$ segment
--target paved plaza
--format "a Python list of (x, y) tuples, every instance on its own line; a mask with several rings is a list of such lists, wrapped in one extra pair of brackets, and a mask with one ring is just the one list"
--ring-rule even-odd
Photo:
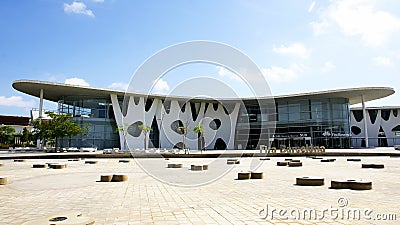
[[(356, 157), (323, 157), (336, 158), (336, 162), (323, 162), (319, 160), (305, 157), (272, 157), (268, 160), (262, 160), (258, 157), (250, 158), (240, 158), (240, 164), (226, 165), (227, 158), (209, 158), (131, 159), (129, 163), (121, 163), (118, 158), (89, 159), (98, 161), (98, 164), (85, 164), (85, 160), (73, 161), (66, 159), (27, 159), (23, 162), (14, 162), (14, 160), (1, 160), (0, 175), (8, 178), (8, 184), (0, 186), (0, 224), (17, 224), (56, 212), (79, 211), (85, 216), (94, 218), (96, 224), (397, 224), (400, 219), (400, 184), (399, 180), (400, 168), (400, 158), (382, 156), (380, 157), (360, 157), (362, 162), (348, 162), (347, 159)], [(373, 190), (358, 191), (347, 189), (336, 190), (329, 188), (331, 179), (351, 179), (373, 181)], [(294, 185), (296, 177), (316, 176), (325, 178), (325, 185), (312, 187)], [(264, 172), (264, 179), (237, 180), (238, 171), (256, 170)], [(108, 174), (123, 174), (128, 176), (128, 182), (99, 182), (100, 176)], [(303, 162), (303, 167), (286, 167), (276, 166), (278, 161), (283, 161), (288, 158), (299, 159)], [(37, 163), (57, 163), (68, 164), (66, 169), (31, 168)], [(378, 163), (386, 165), (384, 169), (361, 169), (361, 163)], [(207, 171), (190, 171), (191, 164), (210, 166)], [(169, 163), (181, 163), (184, 168), (166, 168)], [(309, 218), (306, 210), (314, 210), (318, 218)]]

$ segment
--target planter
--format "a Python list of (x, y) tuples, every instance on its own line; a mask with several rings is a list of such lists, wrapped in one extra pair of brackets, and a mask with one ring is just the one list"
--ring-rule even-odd
[(300, 177), (296, 178), (296, 185), (305, 186), (320, 186), (324, 185), (324, 178), (320, 177)]

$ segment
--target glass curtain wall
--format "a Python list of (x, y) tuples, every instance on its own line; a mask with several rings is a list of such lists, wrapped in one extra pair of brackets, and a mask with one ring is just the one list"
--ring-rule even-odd
[[(242, 145), (246, 149), (256, 149), (261, 144), (278, 148), (282, 147), (319, 146), (324, 146), (328, 148), (350, 148), (350, 129), (349, 104), (348, 99), (342, 98), (333, 98), (329, 99), (305, 99), (295, 100), (275, 99), (275, 104), (276, 114), (260, 116), (260, 106), (251, 102), (245, 102), (245, 107), (241, 108), (239, 115), (236, 133), (236, 145), (239, 149)], [(267, 126), (269, 130), (261, 131), (261, 123), (272, 123), (276, 123), (275, 134), (271, 125)]]
[(71, 137), (65, 137), (60, 140), (59, 147), (96, 147), (100, 149), (120, 147), (118, 132), (111, 103), (109, 99), (88, 99), (83, 96), (75, 96), (77, 97), (68, 96), (58, 101), (58, 113), (67, 113), (72, 115), (72, 120), (77, 122), (87, 132)]

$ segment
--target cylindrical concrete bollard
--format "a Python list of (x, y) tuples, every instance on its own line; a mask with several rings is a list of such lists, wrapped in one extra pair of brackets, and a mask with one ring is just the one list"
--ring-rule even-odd
[(250, 175), (250, 179), (263, 179), (263, 172), (252, 171)]
[(102, 182), (111, 182), (111, 181), (113, 177), (113, 175), (101, 175), (100, 180)]
[(47, 168), (47, 164), (33, 164), (32, 168)]
[(128, 180), (128, 179), (127, 175), (118, 175), (114, 174), (112, 177), (112, 180), (110, 181), (115, 182), (123, 182)]
[(302, 162), (294, 162), (292, 161), (288, 163), (288, 166), (291, 167), (301, 167), (302, 166)]
[(280, 161), (282, 162), (277, 162), (277, 166), (288, 166), (288, 161)]
[(320, 177), (300, 177), (296, 178), (296, 185), (305, 186), (320, 186), (324, 185), (324, 178)]
[(241, 180), (250, 179), (251, 175), (251, 173), (249, 172), (239, 172), (238, 175), (238, 180)]
[(5, 177), (0, 177), (0, 185), (6, 185), (7, 183), (7, 178)]

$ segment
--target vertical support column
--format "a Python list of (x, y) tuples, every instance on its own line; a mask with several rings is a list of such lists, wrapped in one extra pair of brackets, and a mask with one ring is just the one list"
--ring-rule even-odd
[(365, 105), (364, 95), (361, 96), (362, 103), (362, 107), (364, 122), (364, 129), (365, 141), (365, 145), (367, 149), (369, 146), (368, 138), (368, 134), (367, 117), (367, 113)]
[[(39, 109), (39, 121), (40, 125), (42, 123), (43, 109), (43, 89), (40, 89), (40, 94), (39, 98), (40, 96)], [(37, 141), (37, 147), (40, 149), (42, 149), (41, 141), (40, 137)]]

